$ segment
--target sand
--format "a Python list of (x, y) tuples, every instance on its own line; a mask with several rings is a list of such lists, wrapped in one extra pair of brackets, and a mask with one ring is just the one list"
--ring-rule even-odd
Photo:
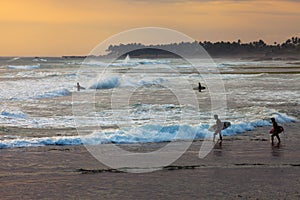
[[(226, 137), (221, 147), (217, 145), (203, 160), (198, 157), (201, 141), (195, 141), (182, 157), (172, 164), (160, 170), (148, 173), (126, 173), (111, 169), (102, 164), (89, 153), (84, 146), (52, 146), (28, 148), (0, 149), (1, 160), (0, 167), (0, 199), (300, 199), (300, 174), (299, 133), (300, 123), (285, 124), (286, 135), (282, 135), (282, 143), (279, 147), (270, 145), (268, 131), (270, 127), (264, 127), (233, 137)], [(145, 144), (140, 149), (150, 148), (158, 144)], [(123, 145), (127, 148), (138, 149), (133, 145)]]

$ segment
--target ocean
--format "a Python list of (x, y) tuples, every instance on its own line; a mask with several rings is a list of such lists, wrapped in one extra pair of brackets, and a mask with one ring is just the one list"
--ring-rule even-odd
[[(218, 113), (220, 120), (231, 122), (231, 126), (222, 132), (224, 136), (232, 136), (245, 133), (261, 126), (271, 126), (270, 118), (274, 116), (279, 124), (291, 123), (298, 120), (300, 97), (299, 87), (300, 77), (300, 67), (298, 63), (284, 60), (256, 61), (233, 59), (214, 59), (213, 64), (202, 59), (196, 66), (183, 59), (145, 59), (129, 58), (114, 61), (94, 59), (86, 60), (75, 58), (9, 58), (1, 57), (0, 62), (0, 148), (21, 148), (51, 145), (59, 145), (106, 144), (111, 143), (122, 144), (168, 142), (179, 140), (193, 140), (211, 137), (213, 133), (208, 130), (215, 122), (213, 115)], [(206, 88), (200, 92), (197, 89), (199, 81)], [(84, 88), (77, 90), (77, 82)], [(283, 111), (282, 106), (289, 107)]]

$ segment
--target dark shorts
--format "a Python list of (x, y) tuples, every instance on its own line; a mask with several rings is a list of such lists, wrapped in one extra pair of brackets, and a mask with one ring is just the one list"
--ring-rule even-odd
[(278, 132), (274, 132), (274, 134), (273, 132), (271, 136), (274, 137), (274, 136), (279, 137), (279, 133)]

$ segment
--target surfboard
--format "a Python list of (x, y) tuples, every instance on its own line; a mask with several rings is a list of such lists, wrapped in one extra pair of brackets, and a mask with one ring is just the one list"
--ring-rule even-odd
[(216, 125), (213, 125), (209, 127), (208, 130), (208, 131), (213, 132), (216, 130)]
[[(85, 90), (87, 88), (80, 86), (79, 89), (81, 90)], [(78, 86), (73, 86), (77, 88), (78, 91)]]
[[(282, 133), (284, 130), (282, 126), (278, 126), (278, 134)], [(270, 128), (272, 129), (268, 132), (271, 134), (272, 134), (276, 131), (275, 130), (274, 128)]]
[[(201, 90), (203, 90), (207, 88), (203, 86), (202, 87), (201, 85)], [(195, 87), (195, 88), (192, 89), (194, 90), (199, 90), (199, 87)]]
[[(231, 122), (225, 121), (226, 122), (222, 122), (223, 126), (222, 130), (224, 130), (231, 126)], [(211, 126), (210, 126), (208, 130), (209, 131), (213, 132), (216, 131), (217, 127), (216, 124)]]
[(226, 121), (224, 122), (223, 123), (223, 130), (226, 129), (231, 126), (231, 122)]

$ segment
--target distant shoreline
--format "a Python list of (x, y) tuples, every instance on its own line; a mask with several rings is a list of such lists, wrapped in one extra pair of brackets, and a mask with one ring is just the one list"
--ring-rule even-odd
[(176, 58), (180, 58), (180, 55), (185, 55), (196, 58), (206, 53), (213, 58), (233, 58), (237, 59), (258, 61), (273, 60), (300, 60), (300, 37), (293, 37), (280, 44), (274, 41), (274, 44), (267, 44), (262, 40), (254, 41), (247, 43), (243, 43), (239, 40), (231, 42), (227, 41), (226, 42), (222, 41), (214, 42), (206, 41), (200, 42), (196, 41), (192, 42), (184, 42), (168, 44), (146, 45), (139, 43), (133, 43), (114, 45), (109, 45), (106, 50), (106, 55), (73, 55), (51, 56), (0, 56), (0, 58), (32, 58), (36, 59), (47, 58), (79, 59), (94, 58), (114, 58), (123, 59), (128, 55), (132, 58), (139, 58), (143, 59), (146, 58), (151, 59)]

